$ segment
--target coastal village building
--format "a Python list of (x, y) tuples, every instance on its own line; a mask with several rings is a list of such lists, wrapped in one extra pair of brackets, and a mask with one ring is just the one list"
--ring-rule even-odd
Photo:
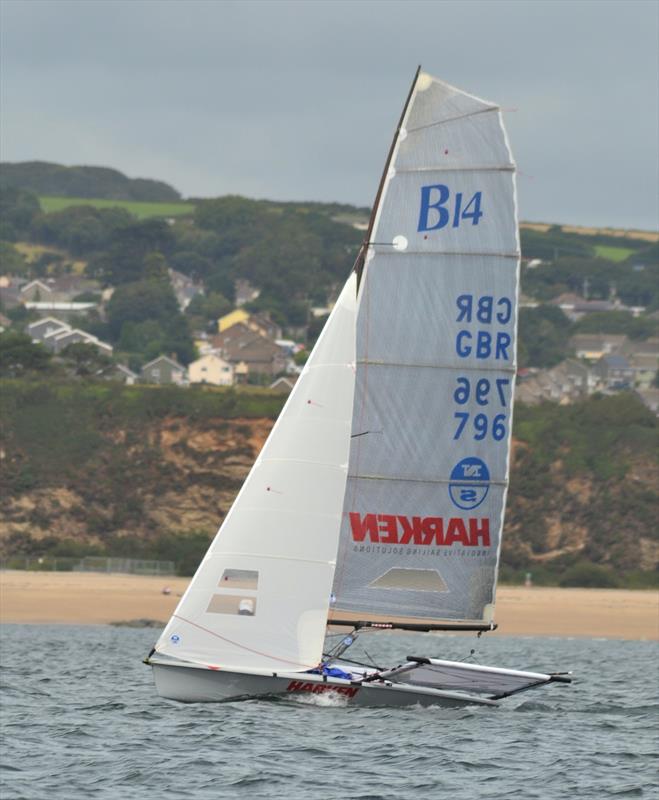
[(234, 379), (235, 383), (243, 384), (247, 383), (249, 371), (248, 365), (244, 362), (240, 362), (235, 365), (234, 370)]
[(94, 302), (87, 302), (79, 301), (75, 302), (47, 301), (45, 302), (28, 302), (24, 303), (25, 307), (41, 315), (49, 315), (55, 313), (66, 319), (71, 319), (82, 314), (86, 314), (97, 308), (98, 304)]
[(636, 341), (632, 340), (627, 341), (620, 347), (619, 352), (624, 355), (650, 355), (655, 357), (659, 357), (659, 337), (650, 337), (649, 339)]
[(80, 343), (93, 346), (102, 353), (109, 356), (113, 351), (112, 346), (85, 331), (73, 328), (63, 321), (53, 317), (46, 317), (28, 325), (25, 332), (31, 337), (33, 342), (41, 344), (53, 353), (61, 353), (68, 345)]
[(92, 346), (105, 355), (111, 356), (113, 350), (112, 346), (99, 340), (95, 337), (84, 331), (79, 329), (70, 329), (52, 335), (43, 343), (55, 353), (60, 353), (69, 346), (75, 344), (83, 344)]
[(634, 370), (625, 356), (617, 354), (611, 354), (602, 357), (595, 366), (594, 370), (598, 377), (602, 388), (608, 390), (620, 390), (629, 388), (633, 386), (635, 374)]
[(20, 290), (27, 282), (25, 278), (3, 275), (0, 278), (0, 302), (4, 310), (10, 310), (22, 304), (21, 303)]
[(269, 388), (274, 391), (284, 394), (289, 394), (292, 390), (297, 380), (297, 376), (281, 376), (272, 383), (270, 384)]
[(69, 319), (73, 315), (85, 314), (98, 307), (101, 296), (101, 286), (99, 282), (79, 275), (65, 275), (55, 278), (48, 278), (36, 279), (24, 284), (20, 290), (19, 302), (28, 309), (44, 315), (57, 314), (65, 319)]
[(184, 311), (196, 295), (204, 293), (203, 286), (184, 274), (173, 269), (169, 268), (168, 271), (170, 282), (178, 303), (180, 310)]
[(248, 312), (242, 309), (236, 309), (218, 319), (217, 326), (218, 324), (218, 333), (222, 333), (237, 324), (246, 323), (250, 316)]
[(592, 367), (574, 359), (567, 359), (551, 369), (547, 370), (539, 370), (533, 373), (529, 372), (527, 377), (518, 381), (515, 388), (515, 401), (530, 404), (537, 404), (544, 401), (550, 401), (562, 404), (572, 403), (594, 392), (597, 385), (597, 378)]
[[(64, 275), (56, 278), (44, 278), (28, 281), (23, 278), (8, 276), (0, 276), (0, 301), (5, 309), (9, 310), (22, 305), (28, 309), (45, 316), (56, 314), (65, 321), (75, 315), (84, 314), (98, 307), (102, 294), (100, 282), (78, 275)], [(87, 299), (74, 299), (86, 295)]]
[(59, 333), (66, 330), (70, 330), (70, 327), (64, 322), (53, 317), (46, 317), (32, 323), (27, 326), (26, 333), (31, 336), (33, 342), (43, 343), (45, 339), (55, 333)]
[(253, 330), (246, 323), (242, 322), (234, 325), (211, 338), (213, 349), (222, 355), (224, 359), (234, 365), (243, 364), (250, 376), (257, 375), (269, 375), (273, 376), (286, 371), (289, 364), (289, 359), (284, 351), (274, 342)]
[(185, 367), (184, 367), (173, 359), (162, 355), (143, 366), (141, 372), (141, 382), (162, 385), (173, 384), (181, 386), (187, 384), (187, 376)]
[(626, 336), (617, 334), (578, 334), (569, 339), (569, 346), (574, 352), (577, 358), (582, 358), (591, 361), (597, 361), (606, 355), (618, 352), (629, 341)]
[(618, 311), (619, 312), (625, 311), (633, 314), (633, 316), (639, 316), (645, 309), (642, 307), (628, 307), (616, 298), (609, 300), (588, 300), (573, 293), (564, 293), (549, 301), (550, 305), (558, 306), (566, 315), (571, 321), (578, 321), (588, 314), (602, 312)]
[(250, 284), (249, 280), (241, 279), (237, 279), (234, 284), (235, 292), (235, 305), (239, 308), (243, 305), (256, 299), (260, 296), (260, 290)]
[(647, 408), (658, 416), (659, 416), (659, 388), (651, 387), (650, 388), (638, 389), (636, 393)]
[[(659, 369), (659, 339), (649, 339), (645, 341), (631, 341), (620, 335), (617, 340), (620, 345), (615, 351), (604, 354), (593, 364), (586, 360), (568, 359), (551, 369), (546, 370), (530, 369), (519, 370), (515, 393), (516, 401), (529, 404), (551, 401), (563, 404), (572, 402), (597, 392), (609, 393), (631, 389), (636, 389), (641, 397), (645, 398), (644, 391), (652, 389)], [(591, 356), (612, 343), (612, 337), (587, 337), (597, 341), (584, 343), (587, 353)]]
[(215, 353), (211, 352), (202, 356), (188, 365), (188, 376), (190, 384), (206, 384), (218, 386), (229, 386), (233, 385), (234, 379), (234, 367)]
[(650, 388), (659, 372), (659, 355), (655, 354), (639, 353), (628, 357), (629, 364), (634, 373), (634, 385), (639, 388)]
[(273, 340), (282, 337), (282, 332), (281, 327), (274, 322), (270, 317), (269, 313), (263, 312), (251, 314), (241, 308), (237, 308), (218, 319), (218, 333), (223, 333), (236, 325), (242, 324), (265, 337)]
[(64, 275), (54, 278), (45, 278), (33, 280), (23, 285), (20, 291), (22, 302), (61, 302), (65, 303), (72, 302), (78, 296), (82, 294), (101, 294), (101, 285), (98, 281), (78, 275)]
[(273, 340), (281, 339), (282, 335), (282, 328), (274, 322), (270, 317), (269, 313), (264, 312), (250, 315), (246, 323), (249, 328), (267, 338)]
[(114, 364), (109, 370), (104, 373), (103, 377), (109, 380), (114, 380), (119, 381), (127, 385), (134, 385), (137, 381), (139, 376), (125, 365), (119, 364)]

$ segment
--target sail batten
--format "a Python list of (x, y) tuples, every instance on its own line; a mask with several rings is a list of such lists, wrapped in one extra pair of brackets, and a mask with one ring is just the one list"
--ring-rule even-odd
[[(406, 621), (407, 625), (487, 627), (491, 622), (508, 477), (510, 433), (516, 361), (516, 330), (519, 256), (513, 159), (502, 127), (500, 108), (421, 73), (416, 79), (374, 209), (362, 271), (357, 313), (356, 375), (351, 448), (331, 617), (378, 621)], [(360, 431), (378, 431), (378, 436), (360, 436)]]
[[(451, 484), (453, 481), (449, 479), (435, 478), (437, 479), (417, 478), (407, 476), (395, 475), (382, 475), (359, 473), (348, 473), (348, 478), (359, 478), (360, 480), (387, 481), (404, 481), (422, 483)], [(509, 486), (509, 480), (494, 480), (490, 479), (486, 482), (488, 486), (492, 485)]]
[(423, 125), (405, 129), (407, 134), (411, 134), (429, 129), (441, 125), (461, 121), (483, 114), (491, 112), (498, 112), (502, 110), (497, 106), (489, 106), (486, 108), (469, 113), (443, 119)]
[(408, 257), (411, 255), (426, 255), (430, 254), (433, 255), (488, 258), (492, 257), (503, 258), (508, 258), (516, 260), (520, 260), (521, 254), (519, 251), (509, 252), (494, 252), (435, 250), (436, 251), (420, 250), (408, 250), (404, 253), (396, 253), (393, 243), (386, 246), (391, 249), (383, 250), (378, 249), (377, 245), (382, 245), (385, 243), (371, 243), (372, 251), (375, 254), (385, 254), (388, 256), (397, 256)]
[(516, 168), (514, 164), (509, 165), (493, 166), (484, 165), (476, 166), (439, 166), (433, 165), (424, 167), (408, 168), (399, 168), (395, 171), (399, 174), (439, 172), (471, 172), (475, 171), (482, 172), (513, 172)]
[[(411, 368), (434, 369), (440, 370), (453, 369), (461, 369), (454, 364), (446, 363), (437, 364), (429, 363), (405, 363), (390, 361), (367, 359), (358, 359), (357, 364), (369, 366), (376, 366)], [(480, 367), (480, 371), (484, 372), (489, 371), (516, 373), (516, 364), (509, 367)]]

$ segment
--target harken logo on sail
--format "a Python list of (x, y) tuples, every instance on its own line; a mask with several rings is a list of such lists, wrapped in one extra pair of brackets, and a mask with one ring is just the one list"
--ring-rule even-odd
[(482, 460), (476, 457), (467, 457), (458, 462), (453, 469), (450, 476), (449, 491), (450, 497), (455, 506), (464, 510), (472, 510), (481, 505), (488, 493), (490, 476), (488, 468)]
[(446, 519), (439, 517), (427, 517), (368, 513), (364, 515), (351, 511), (349, 515), (353, 541), (395, 545), (450, 546), (460, 544), (465, 547), (490, 547), (490, 531), (488, 518), (471, 518), (467, 520), (458, 517)]

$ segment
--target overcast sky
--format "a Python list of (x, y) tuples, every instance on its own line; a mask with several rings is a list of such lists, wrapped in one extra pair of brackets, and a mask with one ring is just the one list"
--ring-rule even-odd
[(507, 109), (506, 122), (519, 171), (520, 216), (527, 220), (649, 228), (657, 226), (659, 53), (659, 4), (653, 0), (398, 1), (190, 0), (0, 0), (1, 159), (112, 166), (131, 176), (166, 180), (186, 196), (215, 196), (232, 192), (258, 198), (336, 201), (368, 206), (372, 202), (391, 138), (416, 66)]

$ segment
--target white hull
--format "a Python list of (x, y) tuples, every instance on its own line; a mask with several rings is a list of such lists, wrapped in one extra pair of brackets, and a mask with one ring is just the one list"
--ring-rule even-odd
[(416, 705), (427, 706), (433, 705), (450, 708), (477, 705), (497, 706), (498, 702), (466, 693), (446, 691), (400, 683), (392, 683), (384, 680), (370, 682), (352, 681), (306, 673), (254, 674), (211, 669), (192, 664), (161, 661), (155, 657), (147, 662), (152, 666), (157, 692), (161, 697), (182, 702), (227, 702), (247, 699), (300, 696), (314, 697), (329, 696), (344, 701), (346, 705), (399, 707)]

